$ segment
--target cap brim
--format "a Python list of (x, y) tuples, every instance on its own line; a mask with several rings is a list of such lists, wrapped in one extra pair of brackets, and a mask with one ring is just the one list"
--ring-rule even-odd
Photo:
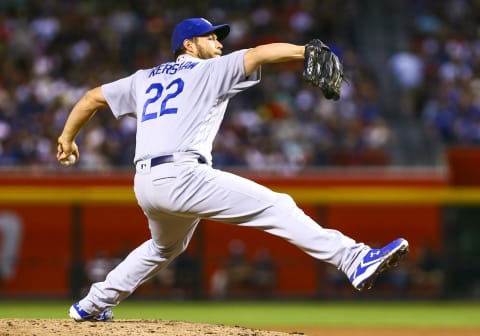
[(214, 26), (212, 32), (213, 32), (217, 35), (217, 39), (220, 40), (222, 40), (227, 37), (230, 31), (230, 27), (228, 24), (224, 24), (222, 25)]

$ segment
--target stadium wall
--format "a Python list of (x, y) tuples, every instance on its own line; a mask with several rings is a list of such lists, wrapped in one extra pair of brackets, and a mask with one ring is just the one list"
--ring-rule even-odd
[[(2, 282), (1, 293), (7, 297), (75, 297), (81, 295), (87, 283), (82, 270), (88, 262), (100, 254), (111, 258), (122, 257), (130, 250), (148, 238), (148, 230), (142, 212), (136, 204), (131, 185), (132, 173), (40, 173), (10, 172), (0, 177), (0, 212), (16, 213), (21, 222), (22, 232), (15, 272)], [(468, 190), (459, 191), (450, 190), (446, 173), (435, 171), (376, 171), (350, 172), (327, 171), (290, 176), (254, 175), (238, 173), (281, 192), (288, 192), (305, 212), (326, 227), (338, 229), (356, 239), (374, 245), (382, 244), (402, 235), (411, 242), (413, 256), (420, 245), (427, 244), (440, 251), (443, 247), (441, 211), (442, 203), (460, 197), (468, 199)], [(295, 247), (280, 239), (250, 228), (241, 228), (205, 220), (200, 226), (187, 252), (195, 257), (199, 267), (196, 296), (209, 297), (212, 276), (226, 260), (230, 242), (237, 239), (244, 242), (248, 259), (252, 259), (260, 249), (268, 249), (276, 266), (276, 280), (273, 291), (275, 296), (298, 297), (322, 295), (324, 266)], [(139, 293), (155, 294), (155, 288), (146, 286)]]

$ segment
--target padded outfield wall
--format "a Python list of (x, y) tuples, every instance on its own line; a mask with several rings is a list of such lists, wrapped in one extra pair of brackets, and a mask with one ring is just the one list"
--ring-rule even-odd
[[(148, 231), (144, 217), (135, 200), (131, 185), (133, 173), (84, 173), (68, 171), (54, 174), (22, 172), (2, 173), (0, 180), (0, 212), (14, 212), (21, 221), (22, 232), (15, 272), (11, 278), (4, 281), (1, 290), (3, 297), (59, 297), (78, 296), (85, 284), (80, 275), (85, 264), (99, 253), (112, 257), (123, 254), (148, 238)], [(480, 194), (476, 188), (450, 186), (448, 177), (444, 171), (418, 171), (376, 170), (359, 172), (339, 171), (326, 171), (319, 173), (305, 173), (298, 176), (244, 175), (275, 190), (289, 193), (304, 211), (324, 226), (337, 229), (359, 240), (374, 245), (385, 243), (400, 235), (411, 242), (411, 255), (415, 256), (420, 246), (427, 244), (440, 253), (444, 248), (442, 209), (447, 205), (480, 203)], [(193, 256), (199, 268), (195, 296), (209, 297), (212, 274), (224, 263), (230, 242), (235, 239), (245, 242), (247, 255), (250, 259), (262, 248), (268, 249), (276, 265), (276, 280), (273, 294), (277, 297), (313, 297), (328, 295), (325, 283), (325, 265), (316, 261), (285, 241), (254, 229), (236, 227), (219, 223), (204, 221), (199, 227), (188, 250), (188, 255)], [(147, 289), (140, 289), (139, 294), (152, 295)]]

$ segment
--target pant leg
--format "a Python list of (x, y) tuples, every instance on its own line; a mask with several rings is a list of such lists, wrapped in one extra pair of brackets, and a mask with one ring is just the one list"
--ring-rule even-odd
[(362, 243), (358, 243), (349, 237), (336, 230), (323, 228), (299, 208), (290, 196), (276, 192), (245, 178), (226, 172), (214, 169), (205, 165), (197, 165), (186, 170), (186, 173), (176, 176), (179, 180), (171, 191), (170, 197), (166, 198), (152, 191), (151, 202), (157, 202), (155, 206), (169, 209), (184, 215), (193, 215), (236, 225), (254, 227), (280, 237), (297, 246), (308, 254), (315, 258), (329, 263), (349, 274), (353, 262), (357, 256), (366, 246)]
[(133, 293), (139, 286), (147, 281), (164, 268), (177, 256), (185, 250), (200, 220), (196, 218), (181, 218), (167, 214), (157, 214), (152, 218), (148, 217), (149, 227), (151, 232), (152, 238), (142, 244), (134, 250), (116, 267), (107, 275), (105, 281), (92, 284), (89, 292), (85, 298), (80, 301), (80, 306), (86, 311), (93, 314), (99, 313), (109, 307), (117, 305), (123, 300)]
[[(228, 173), (217, 171), (216, 177), (208, 182), (211, 188), (223, 190), (230, 195), (231, 201), (236, 207), (226, 207), (225, 211), (213, 215), (211, 218), (244, 226), (255, 227), (282, 238), (295, 245), (314, 258), (331, 264), (347, 273), (351, 264), (357, 256), (366, 246), (362, 243), (358, 243), (353, 239), (336, 230), (324, 228), (301, 210), (289, 195), (275, 192), (247, 179)], [(251, 208), (252, 203), (259, 204), (253, 210), (250, 217), (243, 214)]]

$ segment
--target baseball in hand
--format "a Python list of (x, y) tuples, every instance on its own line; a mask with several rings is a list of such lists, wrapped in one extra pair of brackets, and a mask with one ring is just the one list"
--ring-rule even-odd
[(70, 154), (69, 156), (61, 160), (60, 161), (61, 164), (66, 167), (72, 166), (76, 161), (76, 156), (74, 154)]

